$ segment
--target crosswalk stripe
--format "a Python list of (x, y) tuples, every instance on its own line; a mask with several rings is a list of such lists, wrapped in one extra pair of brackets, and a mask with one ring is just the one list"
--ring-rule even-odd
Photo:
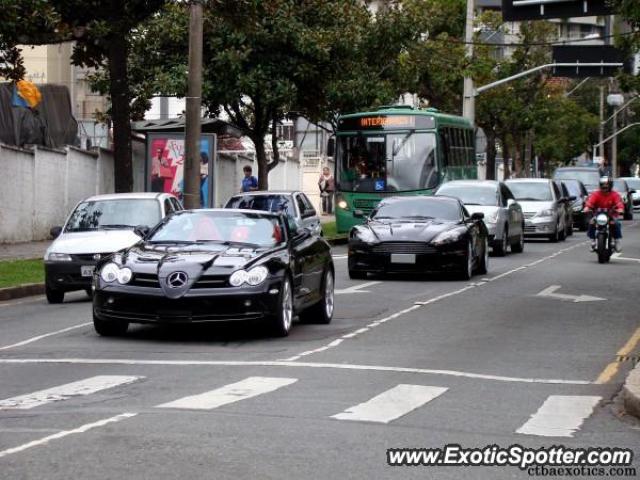
[(217, 389), (193, 396), (189, 396), (173, 401), (156, 406), (160, 408), (195, 409), (208, 410), (216, 408), (221, 406), (257, 396), (274, 391), (282, 387), (295, 383), (298, 379), (292, 378), (268, 377), (249, 377), (244, 380), (234, 383), (226, 385)]
[(135, 376), (101, 375), (35, 392), (6, 399), (0, 401), (0, 410), (29, 409), (49, 403), (68, 399), (77, 396), (83, 396), (91, 394), (120, 385), (131, 383), (145, 377)]
[(532, 415), (530, 419), (515, 432), (521, 434), (554, 437), (572, 437), (582, 424), (592, 413), (595, 407), (602, 398), (599, 396), (567, 396), (551, 395), (545, 401), (536, 413)]
[(332, 418), (341, 420), (364, 421), (384, 423), (388, 423), (404, 415), (436, 398), (449, 389), (441, 387), (405, 384), (400, 384), (372, 398), (366, 402), (353, 406), (341, 413), (332, 416)]

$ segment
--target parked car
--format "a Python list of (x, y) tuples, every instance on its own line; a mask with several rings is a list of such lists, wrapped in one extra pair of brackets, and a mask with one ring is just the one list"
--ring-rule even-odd
[(619, 179), (614, 179), (613, 186), (613, 190), (619, 193), (625, 206), (624, 216), (624, 220), (633, 220), (633, 214), (634, 206), (632, 194), (636, 191), (629, 187), (629, 186), (625, 180)]
[(561, 194), (562, 206), (564, 207), (564, 211), (565, 237), (573, 235), (573, 209), (572, 205), (576, 198), (571, 195), (564, 181), (554, 180), (559, 189)]
[(149, 233), (143, 241), (124, 251), (101, 260), (94, 275), (95, 292), (93, 297), (94, 327), (98, 334), (106, 336), (125, 334), (130, 323), (200, 323), (239, 320), (266, 322), (275, 335), (288, 336), (295, 315), (300, 314), (303, 319), (326, 324), (332, 320), (334, 305), (334, 268), (329, 245), (325, 240), (303, 228), (293, 229), (285, 215), (262, 211), (226, 209), (185, 210), (170, 216)]
[[(398, 196), (383, 199), (371, 213), (365, 224), (353, 227), (349, 235), (348, 262), (349, 277), (353, 279), (363, 279), (370, 273), (400, 273), (405, 272), (424, 273), (438, 271), (455, 271), (464, 279), (470, 279), (474, 273), (486, 274), (488, 269), (488, 232), (483, 220), (484, 214), (480, 212), (470, 214), (458, 198), (443, 196)], [(355, 211), (354, 215), (363, 217), (362, 211)]]
[(634, 208), (640, 207), (640, 178), (636, 177), (621, 177), (620, 180), (624, 180), (627, 184), (632, 190), (632, 197)]
[(596, 166), (590, 167), (561, 167), (556, 169), (553, 175), (553, 180), (564, 180), (573, 179), (581, 181), (585, 186), (589, 193), (598, 189), (599, 187), (600, 171)]
[(49, 303), (62, 303), (66, 292), (84, 289), (91, 296), (91, 281), (96, 263), (103, 257), (130, 246), (139, 241), (146, 230), (154, 226), (164, 217), (174, 212), (183, 210), (181, 203), (170, 194), (158, 193), (130, 193), (92, 196), (78, 203), (63, 226), (53, 227), (50, 232), (54, 240), (47, 250), (44, 257), (45, 279), (45, 293)]
[(563, 197), (559, 188), (553, 180), (545, 179), (512, 179), (505, 182), (523, 209), (525, 220), (525, 236), (543, 236), (554, 242), (565, 239), (565, 210)]
[(488, 230), (489, 242), (495, 254), (501, 256), (505, 255), (510, 246), (512, 252), (519, 253), (523, 251), (524, 245), (524, 218), (521, 206), (516, 201), (510, 190), (503, 182), (475, 180), (459, 180), (445, 183), (436, 191), (436, 195), (442, 195), (455, 197), (461, 200), (469, 213), (483, 212), (484, 216), (484, 222)]
[(283, 212), (296, 222), (297, 226), (308, 228), (312, 234), (322, 235), (322, 231), (320, 219), (313, 205), (305, 193), (298, 191), (253, 191), (232, 196), (226, 203), (225, 208), (229, 208), (259, 210), (275, 212)]
[(588, 227), (589, 218), (584, 212), (584, 206), (589, 194), (585, 186), (578, 180), (569, 179), (567, 180), (562, 180), (568, 190), (570, 197), (576, 197), (571, 203), (573, 226), (581, 231), (586, 231)]

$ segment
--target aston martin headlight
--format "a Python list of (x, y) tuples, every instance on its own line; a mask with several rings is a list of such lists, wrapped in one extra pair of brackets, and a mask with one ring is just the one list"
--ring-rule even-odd
[(536, 217), (552, 217), (554, 214), (554, 210), (550, 209), (543, 209), (545, 210), (541, 210), (536, 213)]
[(118, 279), (120, 269), (116, 264), (111, 262), (106, 264), (101, 270), (100, 277), (101, 275), (102, 280), (108, 283), (112, 283)]
[(253, 268), (247, 272), (246, 280), (245, 280), (248, 284), (252, 286), (256, 286), (264, 282), (268, 275), (268, 269), (262, 265), (257, 267)]
[(118, 283), (122, 284), (126, 284), (131, 280), (132, 276), (132, 270), (126, 267), (119, 269), (117, 275), (117, 279)]
[(601, 226), (607, 225), (608, 221), (608, 219), (607, 215), (603, 214), (598, 214), (596, 218), (596, 223)]
[(49, 252), (51, 253), (47, 254), (46, 260), (51, 261), (72, 261), (72, 260), (71, 256), (67, 254), (61, 253)]
[(466, 231), (467, 230), (461, 229), (456, 229), (454, 230), (450, 230), (439, 234), (432, 242), (433, 244), (438, 245), (457, 242), (462, 238)]

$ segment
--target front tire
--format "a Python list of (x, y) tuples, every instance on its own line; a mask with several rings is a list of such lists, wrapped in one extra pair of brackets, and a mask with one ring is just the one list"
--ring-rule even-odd
[(124, 335), (127, 331), (129, 326), (129, 322), (119, 321), (105, 321), (97, 318), (95, 314), (93, 316), (93, 322), (95, 331), (101, 336), (109, 337), (120, 336)]
[(473, 258), (472, 245), (470, 240), (468, 243), (467, 254), (464, 261), (463, 267), (460, 272), (460, 278), (463, 280), (470, 280), (473, 276)]
[(64, 291), (58, 290), (51, 288), (47, 285), (45, 285), (45, 293), (48, 303), (53, 304), (59, 304), (63, 303), (64, 299), (65, 293)]
[(488, 274), (489, 264), (489, 260), (488, 243), (485, 239), (482, 256), (478, 258), (478, 262), (477, 273), (483, 275)]
[(322, 295), (322, 299), (303, 313), (302, 317), (304, 321), (310, 323), (327, 324), (331, 323), (334, 311), (334, 302), (335, 298), (334, 293), (334, 277), (333, 270), (328, 267), (323, 277)]
[(493, 253), (497, 256), (504, 256), (506, 255), (509, 243), (508, 242), (508, 229), (505, 224), (503, 231), (503, 235), (499, 243), (496, 242), (493, 247)]
[(524, 226), (523, 224), (522, 229), (522, 230), (517, 242), (511, 244), (511, 252), (514, 253), (522, 253), (524, 249), (524, 244), (525, 240), (524, 235)]
[(549, 236), (549, 238), (550, 242), (555, 243), (556, 243), (560, 240), (559, 231), (559, 226), (557, 225), (555, 230), (554, 233)]
[(609, 250), (606, 237), (602, 234), (597, 235), (597, 248), (598, 262), (602, 264), (609, 261)]
[(286, 276), (281, 287), (277, 311), (272, 318), (271, 324), (273, 335), (280, 337), (285, 337), (289, 335), (293, 320), (293, 294), (291, 285), (291, 281)]

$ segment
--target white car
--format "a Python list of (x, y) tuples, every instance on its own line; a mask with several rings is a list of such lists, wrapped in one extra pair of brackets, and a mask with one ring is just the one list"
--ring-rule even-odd
[(45, 293), (49, 303), (62, 303), (66, 292), (83, 289), (91, 296), (91, 282), (95, 265), (100, 258), (131, 246), (139, 241), (145, 233), (172, 212), (183, 210), (183, 206), (174, 196), (164, 193), (130, 193), (126, 194), (112, 194), (92, 196), (78, 203), (68, 218), (64, 226), (51, 228), (51, 234), (55, 239), (44, 255), (45, 275)]

